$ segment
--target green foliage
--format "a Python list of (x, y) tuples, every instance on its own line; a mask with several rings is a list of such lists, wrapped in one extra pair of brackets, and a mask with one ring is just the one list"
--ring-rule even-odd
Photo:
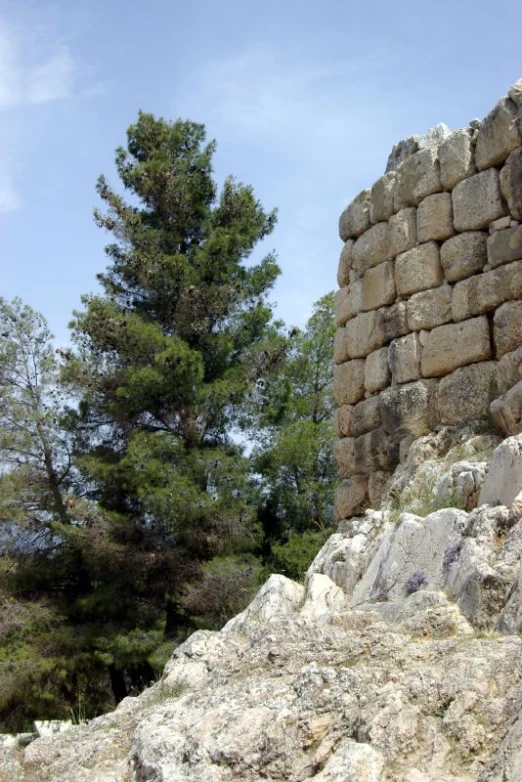
[(273, 567), (279, 572), (296, 581), (302, 581), (310, 565), (317, 554), (326, 541), (330, 533), (328, 531), (318, 532), (310, 531), (291, 535), (284, 544), (273, 543), (271, 549)]

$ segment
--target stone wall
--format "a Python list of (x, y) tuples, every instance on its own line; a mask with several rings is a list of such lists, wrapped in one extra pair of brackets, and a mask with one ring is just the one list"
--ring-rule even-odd
[(340, 217), (339, 234), (344, 243), (339, 262), (336, 300), (335, 393), (338, 404), (336, 453), (341, 480), (336, 497), (337, 518), (347, 518), (379, 500), (390, 473), (413, 438), (443, 426), (491, 419), (508, 435), (522, 430), (522, 83), (520, 79), (481, 122), (474, 119), (468, 127), (452, 132), (442, 124), (424, 136), (402, 140), (392, 151), (385, 175), (351, 202)]

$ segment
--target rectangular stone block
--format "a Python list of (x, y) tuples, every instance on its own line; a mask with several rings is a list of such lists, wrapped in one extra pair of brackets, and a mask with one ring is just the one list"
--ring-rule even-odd
[(382, 389), (389, 385), (391, 379), (391, 375), (387, 360), (388, 350), (386, 346), (372, 353), (366, 358), (364, 374), (364, 382), (366, 391), (373, 393)]
[(352, 417), (353, 405), (341, 405), (335, 412), (335, 424), (336, 434), (338, 438), (347, 437), (351, 437), (353, 433), (352, 421), (353, 415)]
[(343, 325), (349, 320), (354, 317), (360, 312), (362, 305), (362, 280), (356, 280), (356, 281), (336, 291), (334, 298), (334, 303), (335, 317), (337, 325)]
[[(489, 265), (494, 268), (502, 264), (508, 263), (522, 259), (522, 225), (503, 230), (495, 231), (490, 235), (487, 241), (487, 253)], [(522, 167), (520, 176), (522, 180)]]
[(357, 514), (361, 513), (368, 505), (368, 476), (355, 475), (343, 481), (335, 488), (335, 516), (337, 521), (348, 519)]
[[(522, 220), (522, 147), (519, 147), (511, 152), (500, 174), (500, 183), (501, 191), (508, 204), (509, 210), (513, 218), (517, 220)], [(522, 109), (520, 109), (520, 125), (522, 128)]]
[(514, 301), (505, 303), (496, 310), (494, 317), (494, 327), (493, 331), (496, 357), (499, 359), (506, 353), (515, 350), (522, 345), (522, 301)]
[(438, 377), (448, 374), (459, 367), (491, 358), (492, 354), (487, 318), (483, 316), (458, 323), (439, 326), (428, 333), (426, 344), (422, 349), (421, 360), (421, 369), (423, 377)]
[(375, 350), (383, 346), (386, 340), (381, 310), (366, 312), (361, 313), (351, 320), (346, 325), (346, 343), (348, 352), (351, 358), (361, 358), (365, 357)]
[(344, 439), (337, 440), (334, 445), (334, 455), (338, 469), (338, 473), (341, 478), (350, 478), (356, 471), (355, 444), (355, 440), (352, 438), (342, 438)]
[(409, 329), (407, 321), (407, 306), (405, 302), (399, 301), (389, 307), (379, 310), (382, 318), (382, 325), (384, 332), (384, 342), (386, 343), (408, 333)]
[(337, 274), (337, 280), (339, 288), (347, 286), (350, 280), (350, 271), (352, 267), (353, 259), (353, 250), (354, 240), (348, 240), (344, 245), (340, 255)]
[(428, 195), (438, 192), (442, 189), (440, 177), (440, 173), (436, 149), (428, 147), (420, 150), (406, 159), (399, 167), (397, 172), (398, 176), (397, 186), (395, 190), (394, 207), (396, 211), (408, 206), (416, 206)]
[(360, 436), (354, 440), (354, 457), (357, 473), (368, 475), (376, 471), (393, 469), (396, 465), (398, 461), (398, 449), (384, 429), (378, 429)]
[(507, 436), (515, 435), (522, 432), (522, 381), (520, 381), (505, 394), (494, 400), (491, 404), (490, 410), (493, 421), (498, 428)]
[(349, 359), (346, 343), (346, 336), (344, 327), (341, 327), (336, 330), (334, 337), (334, 364), (341, 364), (345, 362)]
[(491, 311), (503, 303), (515, 299), (522, 298), (522, 260), (482, 274), (477, 275), (457, 283), (453, 289), (452, 304), (453, 320), (459, 321)]
[(418, 335), (415, 333), (411, 333), (390, 343), (388, 355), (388, 361), (392, 376), (392, 384), (401, 384), (410, 382), (419, 379), (421, 376), (420, 368), (421, 354), (421, 348)]
[(420, 380), (409, 384), (392, 386), (381, 392), (379, 399), (383, 427), (390, 435), (392, 441), (398, 445), (403, 438), (409, 436), (418, 437), (432, 431), (438, 422), (436, 399), (437, 380)]
[(373, 186), (371, 190), (370, 220), (374, 224), (388, 220), (393, 213), (394, 207), (394, 195), (396, 176), (396, 172), (388, 172), (381, 177)]
[(445, 140), (441, 144), (438, 151), (442, 186), (447, 190), (452, 190), (456, 184), (475, 173), (474, 156), (474, 146), (472, 142), (473, 132), (471, 128), (464, 128), (454, 132)]
[(409, 207), (399, 211), (390, 218), (388, 224), (388, 231), (389, 249), (390, 257), (394, 257), (413, 248), (417, 245), (417, 230), (416, 207)]
[(358, 237), (370, 227), (370, 211), (371, 191), (367, 189), (358, 194), (342, 213), (339, 222), (339, 234), (342, 241), (345, 242), (349, 239)]
[(361, 400), (364, 395), (364, 360), (354, 360), (334, 367), (334, 397), (339, 405), (352, 405)]
[(507, 214), (507, 207), (500, 189), (499, 172), (494, 168), (489, 168), (457, 184), (452, 193), (454, 224), (455, 230), (462, 231), (479, 230), (485, 228), (493, 221)]
[(388, 227), (387, 223), (379, 223), (370, 228), (356, 240), (353, 250), (353, 268), (362, 273), (371, 267), (381, 263), (389, 258), (388, 241)]
[(450, 282), (455, 282), (480, 272), (487, 262), (487, 234), (482, 232), (464, 232), (453, 237), (444, 242), (440, 249), (440, 258), (446, 279)]
[(419, 244), (433, 240), (443, 241), (454, 235), (453, 220), (453, 215), (451, 193), (437, 193), (426, 197), (419, 205), (417, 209), (417, 236)]
[(364, 276), (362, 286), (362, 311), (372, 310), (390, 304), (395, 301), (396, 293), (393, 261), (386, 261), (376, 266), (367, 270)]
[(431, 329), (449, 322), (452, 320), (452, 290), (451, 286), (442, 284), (440, 287), (416, 293), (410, 297), (407, 303), (407, 310), (408, 326), (411, 331), (419, 331), (422, 329)]
[(487, 419), (489, 415), (489, 405), (498, 394), (496, 363), (492, 361), (486, 361), (460, 368), (441, 379), (438, 388), (437, 402), (440, 420), (442, 424), (454, 426), (474, 421)]
[(353, 436), (356, 437), (378, 428), (381, 426), (381, 422), (378, 396), (374, 396), (360, 402), (352, 408), (352, 428)]
[(522, 140), (517, 123), (517, 108), (514, 102), (509, 98), (503, 97), (481, 123), (478, 132), (475, 153), (475, 160), (478, 171), (502, 164), (506, 159), (511, 151), (522, 144)]
[(395, 275), (397, 294), (401, 296), (407, 296), (416, 292), (439, 286), (443, 280), (443, 274), (439, 256), (439, 248), (436, 242), (428, 242), (399, 255), (395, 265)]

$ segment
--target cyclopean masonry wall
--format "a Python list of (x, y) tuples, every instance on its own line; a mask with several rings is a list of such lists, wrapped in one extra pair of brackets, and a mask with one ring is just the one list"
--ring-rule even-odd
[(518, 81), (482, 122), (473, 119), (469, 127), (453, 132), (441, 124), (424, 136), (403, 140), (393, 149), (386, 172), (370, 189), (361, 192), (340, 215), (339, 234), (344, 243), (338, 267), (339, 290), (336, 295), (335, 393), (338, 404), (336, 453), (341, 481), (336, 493), (336, 513), (339, 520), (352, 516), (369, 504), (376, 507), (391, 471), (413, 438), (444, 425), (455, 425), (491, 418), (508, 435), (522, 430), (522, 82)]

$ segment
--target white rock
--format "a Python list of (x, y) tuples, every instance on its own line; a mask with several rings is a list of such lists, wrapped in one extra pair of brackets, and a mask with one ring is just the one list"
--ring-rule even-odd
[(488, 474), (479, 495), (479, 505), (488, 504), (495, 505), (499, 504), (510, 507), (516, 497), (522, 489), (522, 435), (515, 435), (503, 441), (494, 452), (490, 465)]
[(292, 615), (299, 610), (304, 598), (304, 587), (281, 575), (274, 573), (265, 583), (258, 592), (248, 607), (241, 613), (229, 621), (220, 632), (225, 633), (240, 633), (245, 634), (250, 633), (260, 626), (285, 616)]

